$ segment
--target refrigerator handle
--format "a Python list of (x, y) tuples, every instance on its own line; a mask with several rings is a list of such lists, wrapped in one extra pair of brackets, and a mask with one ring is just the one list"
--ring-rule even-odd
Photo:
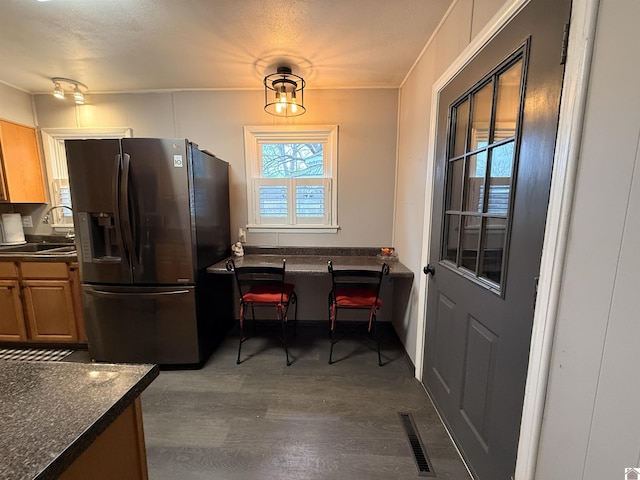
[(122, 156), (122, 173), (120, 181), (119, 196), (119, 211), (121, 220), (122, 234), (125, 247), (133, 267), (136, 268), (139, 263), (133, 239), (131, 217), (130, 219), (129, 191), (130, 155), (125, 152)]
[(118, 244), (118, 247), (122, 249), (123, 245), (122, 232), (122, 227), (120, 213), (120, 208), (119, 187), (121, 179), (122, 164), (121, 155), (117, 154), (115, 157), (115, 162), (114, 175), (112, 181), (112, 196), (114, 207), (113, 206), (114, 223), (116, 227), (116, 236)]

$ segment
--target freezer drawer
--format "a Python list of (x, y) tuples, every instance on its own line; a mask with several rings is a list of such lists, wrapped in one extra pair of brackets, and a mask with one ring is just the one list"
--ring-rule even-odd
[(98, 286), (86, 284), (82, 286), (85, 321), (90, 355), (93, 360), (120, 363), (196, 364), (202, 360), (199, 345), (194, 286), (177, 287), (142, 287)]

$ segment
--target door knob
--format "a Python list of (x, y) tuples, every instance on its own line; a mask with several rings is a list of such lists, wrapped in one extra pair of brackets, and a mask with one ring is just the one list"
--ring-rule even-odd
[(435, 274), (435, 267), (434, 267), (430, 264), (429, 264), (423, 268), (423, 270), (424, 274), (428, 274), (432, 276), (436, 275)]

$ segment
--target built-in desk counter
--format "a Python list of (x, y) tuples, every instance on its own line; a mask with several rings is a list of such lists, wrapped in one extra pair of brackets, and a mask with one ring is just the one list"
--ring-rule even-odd
[[(354, 268), (379, 269), (384, 262), (390, 266), (390, 277), (398, 277), (413, 278), (413, 272), (400, 262), (397, 257), (377, 255), (378, 249), (362, 248), (324, 248), (320, 247), (298, 248), (262, 248), (247, 247), (246, 254), (241, 257), (231, 257), (237, 266), (281, 265), (283, 259), (286, 259), (286, 274), (291, 275), (328, 275), (327, 262), (331, 260), (335, 268)], [(226, 270), (226, 259), (211, 266), (207, 269), (207, 273), (231, 273)]]
[[(373, 248), (344, 248), (322, 247), (283, 248), (247, 247), (243, 257), (231, 257), (237, 266), (282, 265), (282, 259), (286, 259), (286, 280), (295, 283), (298, 296), (298, 319), (311, 322), (327, 320), (327, 295), (331, 287), (331, 278), (326, 263), (331, 260), (335, 268), (359, 268), (379, 270), (384, 262), (390, 267), (390, 274), (383, 282), (381, 295), (384, 305), (378, 318), (382, 322), (389, 321), (393, 318), (404, 318), (407, 309), (414, 275), (397, 257), (385, 257), (378, 255), (379, 249)], [(226, 269), (227, 258), (207, 268), (209, 274), (233, 274)], [(237, 308), (233, 306), (234, 314), (237, 318)]]

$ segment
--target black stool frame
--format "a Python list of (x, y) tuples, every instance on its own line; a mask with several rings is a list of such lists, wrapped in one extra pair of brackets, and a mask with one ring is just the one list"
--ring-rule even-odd
[[(332, 288), (328, 296), (331, 338), (330, 354), (328, 363), (333, 364), (332, 356), (334, 344), (338, 342), (335, 338), (335, 325), (337, 318), (337, 310), (341, 308), (350, 309), (369, 309), (370, 313), (368, 332), (371, 333), (372, 326), (374, 331), (378, 357), (378, 365), (382, 366), (380, 347), (376, 318), (378, 310), (381, 305), (380, 292), (383, 277), (389, 274), (389, 266), (384, 262), (379, 270), (353, 269), (334, 269), (332, 261), (328, 261), (328, 270), (332, 277)], [(341, 295), (356, 300), (355, 304), (339, 304), (338, 299)], [(370, 303), (362, 303), (366, 300), (372, 299)]]
[[(246, 337), (244, 328), (247, 307), (251, 308), (253, 322), (255, 323), (255, 306), (271, 306), (275, 307), (277, 317), (282, 327), (283, 342), (286, 355), (286, 366), (292, 365), (289, 359), (287, 340), (287, 316), (290, 304), (295, 305), (294, 316), (294, 335), (297, 322), (297, 297), (292, 284), (285, 283), (286, 260), (283, 259), (282, 267), (266, 266), (245, 266), (237, 267), (233, 259), (229, 259), (226, 263), (226, 269), (234, 273), (240, 297), (240, 338), (238, 351), (237, 364), (241, 363), (240, 359), (242, 344), (250, 337)], [(267, 295), (267, 299), (261, 298), (261, 296)]]

